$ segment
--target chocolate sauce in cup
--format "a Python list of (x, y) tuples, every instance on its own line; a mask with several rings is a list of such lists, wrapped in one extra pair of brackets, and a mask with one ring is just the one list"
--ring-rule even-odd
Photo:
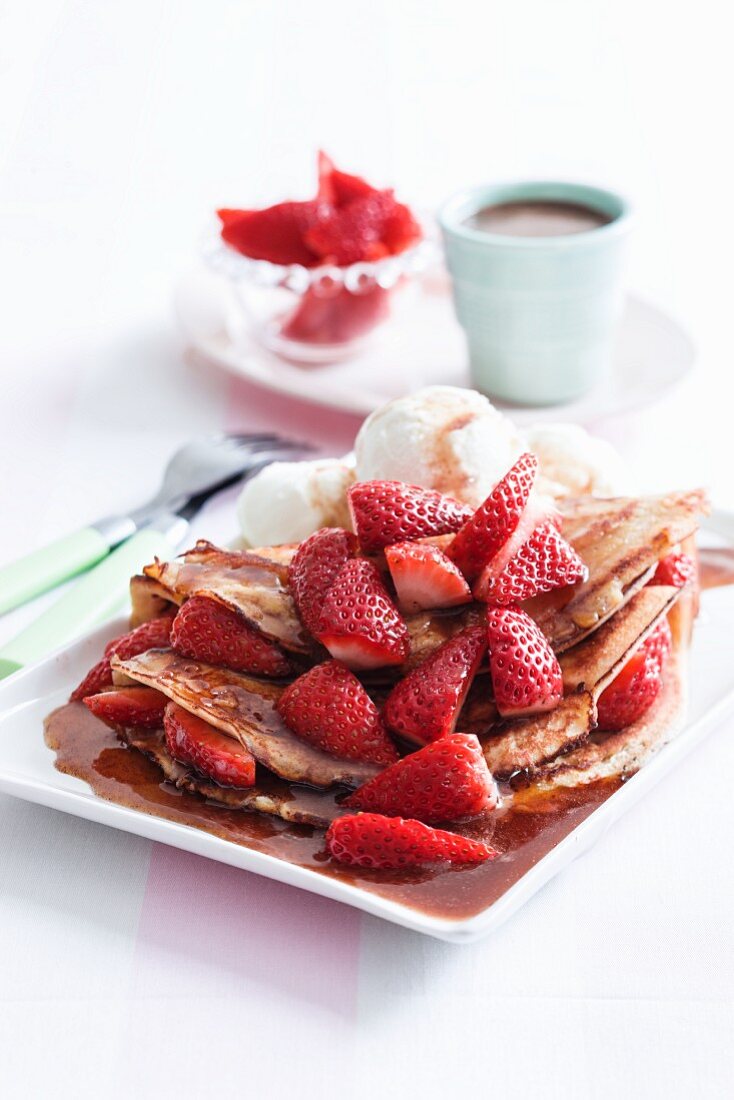
[(465, 331), (474, 385), (490, 396), (519, 405), (551, 405), (577, 399), (602, 379), (609, 366), (622, 300), (622, 259), (630, 220), (628, 202), (612, 191), (578, 184), (537, 182), (483, 186), (462, 192), (447, 201), (439, 213), (458, 318)]

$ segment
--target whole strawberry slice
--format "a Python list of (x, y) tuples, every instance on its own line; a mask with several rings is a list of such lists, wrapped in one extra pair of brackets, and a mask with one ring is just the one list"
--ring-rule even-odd
[(472, 601), (471, 589), (455, 564), (439, 549), (431, 544), (411, 542), (393, 544), (385, 549), (385, 555), (392, 579), (396, 589), (399, 605), (402, 611), (409, 614), (425, 609), (446, 608), (463, 604)]
[(344, 665), (337, 661), (329, 661), (309, 670), (288, 687), (279, 700), (277, 708), (289, 728), (301, 738), (340, 758), (362, 760), (386, 765), (398, 760), (397, 751), (387, 735), (377, 708), (356, 676)]
[(487, 647), (486, 631), (480, 626), (466, 629), (447, 641), (394, 687), (383, 708), (383, 718), (387, 726), (394, 734), (419, 745), (424, 745), (453, 732), (464, 701)]
[(428, 824), (433, 824), (473, 816), (498, 804), (497, 788), (485, 762), (479, 742), (475, 736), (455, 733), (439, 739), (397, 762), (353, 792), (343, 804), (350, 808), (394, 816), (414, 817)]
[(195, 595), (184, 602), (174, 619), (171, 631), (171, 647), (181, 655), (210, 664), (224, 666), (232, 670), (273, 677), (282, 677), (290, 672), (290, 664), (276, 643), (264, 636), (235, 610), (210, 597)]
[(256, 767), (255, 758), (235, 740), (225, 735), (205, 721), (171, 702), (165, 709), (164, 726), (166, 743), (169, 753), (178, 761), (192, 767), (222, 786), (243, 788), (254, 786)]
[(137, 686), (117, 689), (86, 697), (83, 701), (90, 711), (112, 728), (137, 728), (158, 729), (163, 723), (164, 712), (169, 699), (160, 692), (150, 687)]
[(111, 685), (113, 681), (110, 658), (114, 655), (126, 660), (154, 648), (163, 648), (169, 644), (170, 635), (173, 618), (170, 614), (147, 621), (131, 631), (110, 641), (105, 648), (103, 657), (89, 672), (81, 683), (70, 696), (71, 701), (79, 701), (98, 692)]
[(397, 481), (372, 480), (355, 484), (348, 493), (350, 511), (359, 542), (365, 553), (373, 553), (393, 544), (457, 531), (471, 514), (471, 509), (457, 501), (436, 491)]
[(537, 472), (538, 461), (535, 455), (528, 453), (521, 456), (487, 498), (461, 528), (448, 548), (448, 553), (468, 580), (474, 580), (491, 560), (506, 546), (519, 526), (527, 505)]
[(672, 648), (672, 641), (669, 626), (665, 618), (632, 656), (621, 671), (600, 695), (597, 705), (598, 715), (598, 726), (600, 730), (614, 732), (622, 730), (643, 716), (658, 696), (662, 685), (662, 670)]
[(352, 533), (340, 528), (322, 528), (301, 543), (289, 566), (289, 586), (301, 618), (308, 631), (314, 636), (318, 633), (320, 616), (325, 598), (342, 567), (357, 554), (358, 546), (356, 538)]
[(436, 862), (449, 862), (458, 864), (477, 863), (496, 858), (497, 852), (484, 843), (467, 839), (457, 834), (429, 827), (420, 821), (367, 813), (360, 813), (339, 818), (332, 822), (326, 834), (326, 845), (331, 857), (343, 864), (367, 868), (386, 869), (419, 866)]
[(490, 670), (496, 707), (502, 717), (514, 717), (542, 712), (554, 708), (563, 697), (563, 685), (561, 668), (549, 642), (535, 622), (522, 609), (507, 607), (489, 607), (487, 617), (487, 630)]
[(561, 535), (553, 522), (548, 521), (538, 527), (499, 574), (490, 578), (485, 573), (481, 579), (482, 583), (474, 588), (474, 595), (489, 602), (504, 605), (516, 603), (553, 589), (574, 584), (587, 578), (588, 570), (576, 552)]
[(673, 552), (662, 559), (659, 563), (649, 585), (668, 585), (678, 588), (683, 587), (696, 576), (696, 566), (694, 560), (687, 554), (683, 552)]
[(374, 564), (366, 559), (355, 558), (345, 563), (325, 598), (319, 622), (318, 639), (329, 651), (331, 655), (353, 669), (366, 669), (402, 664), (409, 654), (410, 642), (407, 627), (390, 597)]

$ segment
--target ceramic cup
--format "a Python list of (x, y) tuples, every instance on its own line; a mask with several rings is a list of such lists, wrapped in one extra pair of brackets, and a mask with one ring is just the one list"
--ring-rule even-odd
[[(535, 181), (481, 186), (456, 194), (443, 205), (439, 215), (458, 318), (466, 334), (473, 384), (486, 394), (514, 404), (545, 405), (570, 401), (586, 392), (603, 377), (611, 361), (614, 333), (622, 304), (621, 283), (623, 252), (630, 222), (628, 201), (612, 191), (573, 183)], [(467, 225), (465, 220), (487, 206), (516, 201), (554, 201), (581, 205), (603, 213), (611, 220), (596, 229), (560, 236), (516, 237), (486, 232)]]

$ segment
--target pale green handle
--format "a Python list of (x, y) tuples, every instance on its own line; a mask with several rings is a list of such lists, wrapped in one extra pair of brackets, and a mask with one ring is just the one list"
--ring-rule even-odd
[(109, 553), (109, 544), (100, 532), (90, 527), (64, 537), (0, 569), (0, 614), (7, 612), (94, 565)]
[(153, 529), (143, 529), (111, 553), (94, 569), (89, 572), (44, 613), (13, 639), (0, 649), (0, 680), (24, 665), (35, 661), (122, 610), (127, 602), (130, 577), (156, 556), (169, 558), (177, 552), (165, 534)]

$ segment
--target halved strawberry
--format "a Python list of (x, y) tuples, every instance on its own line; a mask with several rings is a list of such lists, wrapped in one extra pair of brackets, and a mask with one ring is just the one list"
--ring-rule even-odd
[(388, 253), (381, 241), (387, 219), (394, 209), (395, 201), (390, 193), (371, 190), (369, 194), (354, 199), (337, 209), (332, 208), (327, 216), (315, 221), (304, 233), (304, 243), (320, 260), (342, 266), (363, 261), (377, 260)]
[(495, 783), (488, 769), (478, 740), (475, 736), (456, 733), (440, 738), (392, 765), (352, 793), (343, 804), (351, 808), (394, 816), (408, 815), (430, 824), (472, 816), (495, 807), (499, 797)]
[(354, 339), (365, 334), (386, 318), (390, 311), (390, 291), (376, 285), (362, 293), (353, 293), (344, 287), (332, 296), (323, 297), (313, 287), (300, 297), (293, 311), (282, 321), (281, 332), (287, 338), (322, 344), (338, 344)]
[(219, 211), (222, 224), (221, 237), (235, 249), (251, 258), (284, 265), (295, 264), (313, 266), (319, 262), (318, 255), (309, 248), (304, 239), (307, 232), (328, 214), (329, 207), (319, 201), (285, 202), (260, 210), (242, 211), (238, 218), (232, 210)]
[(232, 670), (280, 678), (290, 672), (290, 663), (275, 642), (267, 638), (251, 625), (235, 610), (210, 597), (195, 595), (185, 601), (175, 617), (171, 630), (171, 646), (178, 654), (210, 664), (224, 666)]
[(477, 863), (495, 858), (499, 853), (484, 843), (467, 839), (457, 834), (427, 826), (420, 821), (367, 813), (339, 817), (332, 823), (326, 833), (326, 845), (331, 857), (343, 864), (368, 868), (395, 869), (448, 861), (456, 864)]
[(468, 580), (473, 581), (510, 540), (518, 527), (526, 509), (539, 464), (536, 456), (526, 452), (517, 461), (484, 501), (457, 533), (447, 552)]
[(344, 665), (337, 661), (328, 661), (306, 672), (287, 688), (278, 702), (277, 709), (290, 729), (300, 737), (333, 755), (347, 759), (364, 760), (386, 765), (398, 760), (397, 751), (387, 735), (377, 708), (356, 676)]
[(166, 743), (169, 753), (179, 762), (193, 767), (204, 775), (223, 786), (243, 788), (254, 786), (256, 771), (256, 759), (235, 740), (225, 735), (205, 721), (170, 701), (165, 709), (164, 726)]
[(70, 701), (79, 701), (98, 692), (111, 685), (113, 681), (110, 658), (114, 655), (126, 660), (154, 648), (162, 648), (168, 646), (173, 618), (171, 613), (143, 623), (133, 630), (110, 641), (105, 648), (103, 658), (95, 664), (78, 687), (70, 695)]
[(598, 715), (598, 728), (603, 731), (617, 732), (632, 724), (644, 715), (658, 695), (662, 685), (662, 670), (672, 648), (672, 640), (667, 619), (663, 619), (642, 645), (637, 650), (615, 678), (600, 695), (597, 705)]
[(398, 254), (417, 242), (423, 235), (420, 225), (406, 205), (396, 202), (393, 211), (387, 216), (383, 230), (382, 241), (390, 254)]
[(355, 484), (349, 491), (348, 498), (353, 524), (364, 553), (373, 553), (393, 544), (457, 531), (471, 514), (471, 509), (457, 501), (436, 491), (398, 481), (372, 480)]
[(385, 556), (397, 594), (399, 606), (403, 612), (410, 614), (424, 609), (445, 608), (471, 602), (472, 594), (468, 584), (456, 565), (438, 547), (425, 543), (403, 542), (385, 548)]
[(482, 583), (474, 589), (474, 595), (491, 603), (507, 605), (522, 601), (555, 588), (564, 587), (586, 579), (588, 575), (588, 570), (577, 553), (561, 535), (553, 522), (549, 521), (538, 526), (529, 539), (521, 547), (498, 575), (489, 577), (486, 571), (481, 579)]
[(122, 688), (86, 697), (83, 701), (90, 711), (112, 728), (133, 728), (137, 727), (156, 729), (161, 727), (168, 699), (164, 694), (152, 688), (140, 686)]
[(319, 177), (318, 198), (337, 206), (342, 206), (356, 199), (360, 199), (375, 193), (376, 189), (359, 176), (351, 175), (338, 170), (329, 156), (322, 151), (318, 153), (318, 171)]
[(320, 616), (325, 598), (340, 570), (358, 551), (357, 539), (352, 533), (340, 528), (322, 528), (301, 543), (290, 564), (288, 576), (289, 584), (299, 614), (308, 631), (314, 636), (318, 633)]
[(325, 599), (319, 622), (318, 639), (334, 657), (353, 669), (365, 669), (402, 664), (408, 656), (410, 644), (407, 627), (391, 599), (374, 564), (366, 559), (351, 559), (343, 566)]
[(394, 687), (384, 705), (383, 718), (388, 728), (395, 734), (418, 745), (424, 745), (453, 732), (468, 691), (487, 648), (486, 631), (480, 626), (468, 628), (447, 641)]
[(653, 585), (668, 585), (678, 588), (683, 587), (696, 576), (696, 565), (693, 559), (687, 554), (683, 552), (674, 552), (669, 554), (660, 561), (652, 578), (648, 584)]
[(487, 630), (490, 670), (496, 707), (502, 717), (514, 717), (542, 712), (554, 708), (563, 697), (563, 683), (560, 665), (548, 641), (536, 623), (522, 609), (509, 607), (489, 607), (487, 617)]

